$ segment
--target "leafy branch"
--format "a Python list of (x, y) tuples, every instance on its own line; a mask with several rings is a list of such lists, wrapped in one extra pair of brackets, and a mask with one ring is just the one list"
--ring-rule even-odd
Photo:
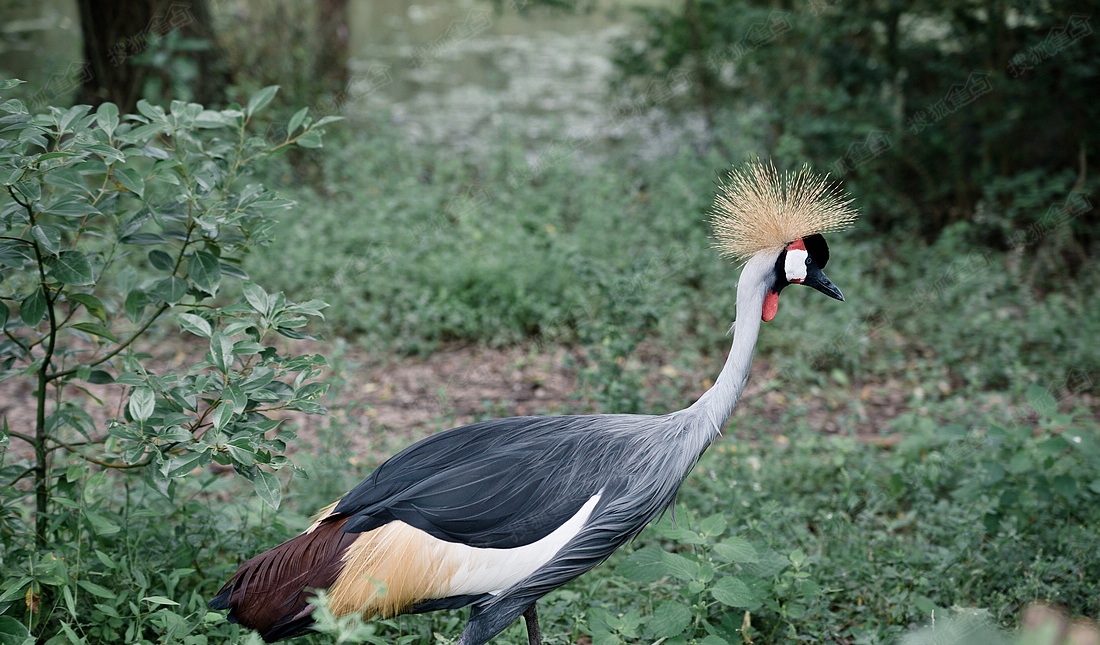
[[(7, 535), (27, 535), (4, 553), (6, 562), (15, 563), (11, 580), (0, 585), (0, 603), (23, 596), (31, 629), (59, 628), (56, 615), (73, 615), (82, 590), (102, 598), (102, 588), (78, 576), (60, 573), (60, 567), (83, 567), (79, 560), (59, 564), (49, 549), (62, 535), (107, 534), (119, 530), (87, 505), (72, 514), (82, 471), (125, 478), (137, 475), (171, 502), (178, 483), (216, 461), (251, 481), (259, 499), (277, 509), (282, 494), (276, 471), (293, 465), (284, 452), (294, 433), (269, 415), (279, 409), (321, 414), (323, 356), (286, 354), (270, 342), (271, 337), (307, 338), (302, 328), (327, 305), (318, 301), (296, 303), (254, 284), (239, 266), (249, 247), (266, 242), (271, 218), (295, 205), (250, 179), (256, 161), (293, 145), (317, 147), (329, 118), (311, 122), (304, 110), (294, 116), (295, 125), (280, 144), (251, 135), (255, 115), (272, 100), (276, 86), (259, 91), (243, 109), (209, 110), (198, 104), (175, 101), (167, 108), (140, 101), (135, 114), (121, 116), (115, 105), (57, 107), (32, 115), (19, 99), (0, 102), (0, 286), (0, 380), (26, 379), (33, 394), (34, 432), (11, 430), (5, 419), (0, 430), (0, 469), (10, 485), (0, 490), (0, 506), (34, 500), (31, 520), (0, 515), (0, 529)], [(174, 319), (183, 331), (185, 345), (206, 342), (206, 357), (180, 373), (154, 373), (135, 350), (154, 328)], [(86, 384), (113, 388), (125, 404), (101, 430), (81, 406), (105, 406)], [(31, 445), (35, 456), (28, 468), (3, 467), (9, 436)], [(242, 286), (243, 296), (225, 299), (221, 290), (233, 280)], [(13, 485), (29, 477), (34, 479), (30, 491)], [(0, 80), (0, 93), (16, 83)]]

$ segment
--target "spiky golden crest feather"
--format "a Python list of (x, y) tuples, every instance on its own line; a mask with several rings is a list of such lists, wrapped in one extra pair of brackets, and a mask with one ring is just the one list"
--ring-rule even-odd
[(791, 242), (809, 235), (841, 230), (848, 227), (858, 216), (850, 198), (835, 184), (803, 167), (798, 173), (785, 172), (781, 176), (772, 164), (757, 161), (730, 170), (715, 199), (710, 216), (716, 247), (722, 255), (743, 261), (761, 251), (782, 249)]

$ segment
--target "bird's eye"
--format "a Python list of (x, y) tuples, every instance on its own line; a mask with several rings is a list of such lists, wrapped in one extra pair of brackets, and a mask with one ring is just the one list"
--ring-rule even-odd
[(812, 258), (808, 257), (807, 258), (805, 262), (806, 265), (809, 266), (812, 264)]

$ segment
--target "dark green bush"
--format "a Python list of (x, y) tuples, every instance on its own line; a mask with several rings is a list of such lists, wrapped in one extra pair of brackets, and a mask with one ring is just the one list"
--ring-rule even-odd
[[(1091, 198), (1098, 181), (1087, 169), (1100, 152), (1100, 133), (1091, 125), (1100, 120), (1100, 40), (1093, 33), (1092, 16), (1071, 2), (977, 3), (963, 1), (902, 3), (879, 0), (818, 0), (779, 4), (749, 0), (685, 0), (681, 8), (645, 8), (646, 27), (640, 38), (623, 41), (617, 59), (623, 85), (668, 104), (705, 110), (715, 122), (731, 111), (761, 110), (767, 122), (767, 150), (780, 164), (796, 167), (807, 161), (847, 182), (874, 230), (902, 238), (913, 233), (932, 241), (949, 225), (969, 221), (968, 241), (1005, 249), (1025, 239), (1029, 246), (1045, 245), (1062, 265), (1075, 265), (1100, 235)], [(654, 94), (652, 88), (673, 77), (683, 80), (679, 94)], [(1050, 230), (1073, 242), (1055, 242)]]

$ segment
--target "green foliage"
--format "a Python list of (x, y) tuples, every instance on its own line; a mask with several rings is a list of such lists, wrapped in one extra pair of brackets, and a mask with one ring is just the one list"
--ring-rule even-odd
[[(654, 39), (631, 64), (654, 102), (707, 101), (724, 151), (648, 160), (565, 138), (536, 155), (511, 138), (483, 153), (447, 153), (410, 146), (387, 121), (360, 120), (356, 138), (326, 153), (323, 193), (298, 187), (296, 210), (252, 180), (290, 182), (300, 176), (268, 160), (275, 149), (319, 147), (326, 119), (293, 112), (273, 144), (253, 134), (277, 98), (273, 87), (257, 91), (244, 107), (216, 112), (182, 102), (124, 117), (111, 110), (56, 109), (33, 117), (10, 100), (0, 108), (0, 182), (5, 184), (2, 302), (4, 378), (27, 380), (44, 410), (40, 434), (3, 426), (0, 507), (0, 642), (259, 642), (203, 603), (240, 562), (305, 527), (308, 514), (348, 489), (381, 454), (362, 455), (362, 428), (336, 421), (317, 440), (317, 455), (296, 454), (295, 466), (321, 476), (284, 489), (292, 432), (272, 418), (286, 409), (318, 411), (320, 356), (286, 356), (275, 336), (300, 337), (305, 320), (319, 315), (319, 302), (293, 303), (279, 292), (332, 302), (326, 324), (379, 352), (428, 352), (447, 342), (568, 344), (579, 387), (577, 410), (662, 412), (685, 404), (715, 374), (727, 345), (737, 270), (708, 252), (705, 218), (716, 170), (759, 150), (792, 167), (805, 162), (841, 173), (880, 236), (837, 240), (829, 272), (849, 297), (844, 306), (793, 287), (783, 293), (778, 319), (762, 331), (753, 383), (768, 393), (744, 400), (732, 439), (714, 446), (682, 489), (674, 526), (667, 517), (598, 569), (539, 602), (547, 642), (888, 642), (919, 624), (972, 615), (1011, 628), (1023, 603), (1045, 598), (1079, 614), (1098, 616), (1096, 422), (1087, 412), (1057, 410), (1092, 390), (1100, 362), (1097, 268), (1088, 261), (1090, 182), (1079, 183), (1075, 120), (1089, 113), (1092, 38), (1075, 40), (1022, 80), (994, 78), (994, 90), (915, 133), (910, 118), (947, 97), (961, 70), (988, 68), (965, 58), (989, 43), (973, 33), (993, 24), (967, 6), (954, 18), (943, 6), (816, 3), (779, 15), (754, 3), (696, 2), (694, 19), (658, 9), (650, 13)], [(906, 439), (893, 450), (819, 432), (799, 395), (860, 416), (857, 386), (886, 383), (911, 411), (888, 422)], [(465, 614), (452, 611), (366, 623), (323, 613), (320, 634), (302, 642), (443, 643), (458, 636)], [(1080, 111), (1026, 164), (1027, 146), (1005, 147), (1054, 100), (1042, 84), (1069, 91), (1065, 109)], [(177, 330), (204, 357), (194, 365), (161, 370), (142, 351)], [(1043, 52), (1037, 39), (1069, 20), (1059, 10), (1013, 26), (1018, 51)], [(44, 462), (8, 448), (24, 438), (43, 441)], [(109, 407), (79, 394), (104, 386), (118, 390)], [(963, 36), (915, 41), (921, 30), (946, 26)], [(905, 37), (890, 60), (888, 26), (897, 18)], [(786, 396), (780, 413), (758, 414), (770, 393)], [(497, 642), (526, 643), (522, 625), (513, 625)], [(32, 478), (46, 483), (46, 512), (39, 512)], [(262, 62), (274, 46), (265, 41), (249, 55)], [(252, 481), (208, 474), (228, 466)]]
[(641, 322), (667, 309), (664, 303), (683, 289), (681, 282), (728, 270), (707, 251), (707, 230), (702, 214), (712, 189), (711, 168), (724, 162), (683, 157), (636, 171), (621, 171), (611, 164), (581, 169), (570, 154), (543, 160), (532, 169), (518, 145), (506, 145), (486, 159), (472, 155), (450, 158), (410, 147), (380, 125), (369, 121), (357, 125), (370, 141), (350, 141), (330, 154), (325, 175), (339, 188), (331, 198), (319, 199), (304, 190), (301, 200), (308, 215), (280, 223), (277, 236), (296, 243), (260, 251), (248, 259), (250, 271), (272, 276), (285, 291), (321, 297), (333, 304), (333, 321), (343, 333), (359, 335), (365, 342), (415, 353), (429, 351), (443, 342), (472, 339), (499, 346), (535, 337), (547, 342), (576, 340), (599, 345), (610, 326), (636, 336)]
[(636, 610), (617, 616), (605, 610), (592, 611), (589, 623), (594, 642), (611, 644), (640, 638), (649, 642), (664, 638), (679, 642), (716, 637), (728, 642), (737, 642), (756, 610), (773, 611), (790, 630), (805, 613), (807, 606), (820, 600), (819, 589), (808, 571), (805, 553), (796, 548), (785, 554), (773, 550), (764, 542), (752, 542), (736, 535), (727, 536), (727, 521), (725, 513), (711, 515), (697, 522), (682, 512), (675, 524), (668, 516), (653, 526), (657, 538), (673, 546), (675, 553), (657, 545), (644, 546), (621, 560), (614, 573), (634, 583), (650, 583), (653, 587), (648, 599), (653, 614)]
[[(823, 437), (805, 426), (793, 430), (789, 442), (764, 433), (754, 441), (720, 442), (704, 457), (681, 491), (676, 528), (665, 519), (642, 534), (630, 554), (618, 554), (598, 576), (610, 576), (604, 587), (631, 589), (632, 593), (601, 598), (608, 611), (589, 611), (586, 630), (596, 642), (668, 637), (671, 642), (697, 642), (716, 637), (729, 644), (747, 638), (791, 642), (888, 642), (916, 623), (946, 619), (961, 608), (977, 608), (993, 622), (1015, 627), (1018, 609), (1034, 599), (1055, 602), (1077, 615), (1097, 615), (1097, 562), (1090, 556), (1100, 544), (1092, 527), (1097, 520), (1095, 420), (1071, 422), (1035, 387), (1027, 398), (1042, 411), (1037, 421), (1021, 416), (1018, 442), (1006, 442), (990, 428), (961, 432), (961, 428), (926, 423), (910, 431), (897, 452), (875, 449), (843, 437)], [(1033, 468), (1009, 468), (1002, 481), (990, 482), (990, 470), (1024, 462), (1024, 455)], [(1010, 488), (1020, 491), (1015, 502), (1000, 497)], [(1072, 491), (1065, 474), (1077, 481)]]
[(195, 53), (210, 50), (216, 44), (203, 39), (184, 36), (178, 29), (173, 29), (162, 35), (153, 31), (143, 34), (145, 45), (144, 49), (124, 63), (137, 69), (144, 81), (139, 95), (152, 102), (169, 97), (189, 102), (196, 99), (195, 88), (200, 87), (201, 68), (194, 57)]
[[(1098, 185), (1086, 175), (1087, 161), (1100, 153), (1100, 138), (1089, 124), (1099, 119), (1097, 93), (1099, 42), (1088, 17), (1072, 3), (887, 2), (880, 0), (810, 0), (782, 5), (754, 0), (685, 0), (681, 7), (653, 7), (641, 11), (646, 23), (641, 35), (623, 40), (616, 58), (622, 85), (651, 100), (703, 110), (714, 124), (726, 120), (728, 112), (760, 111), (766, 121), (768, 155), (784, 166), (797, 167), (808, 162), (842, 180), (858, 196), (867, 219), (878, 232), (916, 233), (932, 240), (953, 222), (971, 222), (969, 241), (1005, 249), (1034, 228), (1062, 228), (1073, 249), (1042, 234), (1028, 241), (1042, 246), (1063, 265), (1074, 265), (1077, 245), (1089, 246), (1099, 235), (1094, 221), (1080, 217), (1093, 206), (1082, 202)], [(663, 82), (682, 89), (670, 96), (652, 91)], [(1034, 183), (1042, 184), (1043, 202), (1031, 205)]]
[[(278, 88), (259, 91), (244, 107), (211, 112), (196, 104), (174, 101), (168, 110), (141, 100), (137, 114), (122, 116), (111, 103), (30, 114), (18, 99), (0, 104), (0, 262), (4, 269), (0, 290), (0, 378), (26, 381), (37, 416), (31, 429), (3, 427), (0, 457), (0, 519), (5, 537), (1, 553), (8, 575), (0, 590), (0, 612), (22, 605), (25, 626), (41, 640), (53, 636), (75, 642), (144, 641), (201, 642), (191, 635), (206, 612), (191, 578), (197, 563), (191, 529), (208, 530), (215, 516), (191, 497), (215, 481), (191, 482), (213, 462), (231, 468), (252, 482), (257, 498), (278, 509), (282, 486), (274, 472), (291, 464), (284, 453), (293, 435), (275, 414), (288, 410), (318, 414), (325, 384), (317, 382), (323, 355), (284, 355), (275, 338), (304, 338), (303, 326), (326, 305), (317, 300), (297, 304), (252, 282), (240, 265), (245, 252), (268, 241), (273, 215), (294, 205), (248, 179), (256, 160), (289, 146), (317, 143), (322, 131), (301, 112), (297, 130), (277, 144), (251, 135), (248, 126)], [(205, 348), (205, 358), (180, 372), (155, 368), (137, 348), (164, 322), (188, 332), (183, 342)], [(170, 539), (165, 526), (143, 535), (165, 512), (147, 510), (159, 506), (181, 514)], [(126, 404), (116, 411), (87, 388), (109, 385)], [(13, 438), (34, 450), (32, 459), (11, 458), (7, 449)], [(92, 410), (109, 417), (106, 427), (97, 427)], [(225, 297), (238, 284), (241, 295)], [(17, 84), (5, 80), (0, 92)]]
[[(668, 380), (654, 378), (654, 359), (703, 377), (713, 376), (728, 345), (738, 270), (710, 252), (705, 217), (721, 157), (686, 154), (642, 163), (627, 153), (578, 149), (567, 155), (544, 154), (531, 166), (516, 143), (507, 141), (483, 157), (468, 153), (447, 157), (407, 144), (372, 120), (356, 126), (370, 141), (348, 141), (330, 153), (331, 198), (301, 189), (302, 216), (281, 221), (273, 232), (285, 242), (249, 255), (247, 270), (267, 276), (276, 288), (333, 303), (327, 319), (335, 329), (374, 349), (425, 354), (448, 342), (575, 344), (581, 347), (571, 365), (581, 377), (582, 399), (603, 411), (664, 411), (699, 393), (699, 380), (662, 391)], [(849, 298), (843, 305), (796, 288), (784, 291), (776, 324), (763, 327), (759, 355), (780, 374), (782, 387), (811, 383), (901, 380), (910, 388), (943, 382), (954, 388), (1010, 389), (1014, 383), (1064, 381), (1068, 373), (1095, 374), (1100, 368), (1100, 345), (1089, 341), (1100, 332), (1098, 310), (1087, 305), (1100, 291), (1098, 265), (1082, 261), (1069, 283), (1027, 245), (1006, 253), (968, 243), (972, 224), (962, 223), (946, 230), (934, 244), (889, 235), (858, 241), (853, 234), (829, 240), (838, 250), (828, 272)], [(923, 388), (938, 398), (939, 387)]]
[[(940, 427), (932, 436), (912, 435), (902, 446), (903, 450), (936, 451), (925, 460), (940, 460), (944, 467), (923, 472), (926, 488), (953, 488), (953, 496), (962, 502), (987, 507), (983, 522), (991, 534), (1000, 530), (1023, 531), (1032, 523), (1052, 523), (1067, 518), (1082, 519), (1081, 510), (1100, 503), (1100, 446), (1095, 435), (1073, 413), (1059, 413), (1057, 400), (1048, 388), (1032, 385), (1026, 391), (1027, 404), (1038, 418), (1037, 424), (1023, 422), (1023, 418), (1011, 419), (974, 432), (959, 426)], [(902, 495), (916, 472), (900, 470), (892, 476), (891, 486)], [(982, 454), (983, 462), (974, 470), (956, 470), (958, 463), (972, 460), (971, 451)]]
[(585, 363), (577, 365), (566, 364), (577, 371), (579, 387), (591, 396), (596, 409), (609, 413), (661, 413), (659, 409), (650, 409), (646, 401), (643, 379), (639, 370), (629, 368), (640, 341), (654, 329), (660, 310), (659, 302), (650, 291), (654, 286), (654, 281), (648, 280), (646, 266), (632, 266), (627, 272), (608, 275), (606, 267), (584, 263), (579, 266), (579, 278), (592, 287), (590, 298), (600, 308), (587, 311), (577, 324), (577, 338), (586, 349)]
[[(1100, 357), (1089, 333), (1100, 321), (1087, 304), (1099, 285), (1094, 267), (1082, 266), (1076, 278), (1053, 286), (1030, 253), (974, 248), (962, 223), (945, 231), (933, 245), (908, 239), (902, 254), (896, 237), (836, 240), (829, 272), (849, 298), (843, 305), (798, 288), (785, 289), (775, 324), (765, 325), (758, 350), (763, 370), (752, 382), (788, 396), (780, 424), (757, 413), (762, 396), (746, 398), (733, 441), (715, 446), (681, 490), (676, 529), (665, 521), (642, 535), (628, 551), (539, 603), (545, 634), (564, 639), (738, 643), (749, 611), (747, 634), (760, 642), (887, 642), (919, 624), (977, 607), (1002, 626), (1015, 626), (1021, 605), (1042, 598), (1065, 604), (1075, 614), (1095, 615), (1094, 523), (1093, 466), (1085, 448), (1071, 448), (1048, 464), (1039, 447), (1054, 435), (1096, 433), (1095, 423), (1079, 414), (1059, 427), (1050, 417), (987, 415), (979, 410), (1026, 404), (1026, 383), (1050, 383), (1060, 406), (1091, 390)], [(370, 146), (352, 140), (331, 155), (334, 197), (306, 204), (309, 216), (279, 224), (278, 236), (296, 243), (251, 255), (248, 266), (288, 291), (332, 298), (331, 320), (376, 351), (424, 352), (446, 341), (572, 343), (582, 410), (663, 412), (683, 405), (717, 369), (728, 344), (737, 271), (709, 253), (703, 216), (721, 160), (686, 155), (644, 163), (612, 151), (594, 165), (584, 150), (529, 167), (511, 141), (483, 156), (446, 157), (412, 147), (365, 120)], [(809, 427), (799, 396), (860, 414), (857, 386), (889, 383), (913, 411), (888, 428), (913, 438), (891, 451)], [(462, 613), (410, 617), (368, 625), (362, 638), (422, 642), (458, 636)], [(980, 478), (1021, 453), (1028, 455), (1031, 471), (1004, 477), (1022, 493), (1025, 521)], [(785, 566), (771, 573), (737, 561), (734, 542)], [(683, 366), (679, 387), (659, 388), (656, 363)], [(1073, 473), (1077, 504), (1058, 497), (1054, 478)], [(524, 643), (522, 624), (501, 635), (500, 642)], [(332, 633), (355, 633), (354, 620), (331, 624)], [(1013, 428), (1011, 440), (997, 438), (995, 426)], [(728, 526), (715, 536), (711, 532), (723, 516)]]

